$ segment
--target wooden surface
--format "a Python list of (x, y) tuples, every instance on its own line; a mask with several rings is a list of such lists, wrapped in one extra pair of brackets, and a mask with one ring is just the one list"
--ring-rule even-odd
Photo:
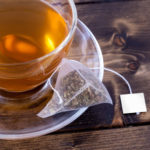
[[(75, 122), (64, 129), (66, 130), (70, 129), (73, 130), (97, 128), (126, 126), (133, 125), (143, 124), (148, 124), (150, 120), (150, 85), (150, 76), (149, 78), (150, 72), (149, 66), (150, 62), (150, 32), (149, 28), (150, 24), (150, 11), (148, 6), (150, 6), (150, 1), (146, 0), (142, 1), (135, 0), (127, 1), (120, 1), (103, 2), (97, 3), (84, 3), (84, 5), (77, 5), (78, 13), (79, 18), (90, 28), (98, 40), (102, 50), (104, 58), (105, 66), (115, 70), (123, 75), (127, 78), (130, 83), (134, 93), (138, 93), (143, 92), (145, 95), (148, 112), (146, 113), (142, 113), (138, 116), (134, 114), (130, 115), (122, 115), (122, 112), (120, 104), (120, 94), (128, 94), (129, 90), (125, 84), (120, 78), (113, 74), (109, 72), (105, 72), (104, 82), (108, 89), (110, 93), (113, 100), (114, 104), (115, 113), (113, 114), (113, 108), (110, 106), (98, 106), (94, 107), (89, 110)], [(101, 112), (98, 110), (102, 110), (101, 107), (107, 107)], [(108, 114), (112, 114), (108, 117), (104, 117)]]
[(60, 150), (149, 150), (150, 146), (149, 138), (150, 136), (150, 126), (145, 126), (141, 127), (135, 127), (116, 129), (102, 130), (83, 132), (70, 133), (62, 134), (54, 134), (41, 137), (28, 140), (14, 141), (4, 141), (2, 140), (0, 141), (1, 149), (8, 150)]
[(150, 149), (149, 139), (150, 135), (150, 128), (149, 124), (150, 120), (150, 71), (149, 67), (150, 63), (150, 8), (149, 10), (150, 0), (75, 0), (77, 5), (78, 15), (81, 20), (91, 29), (101, 46), (104, 58), (105, 66), (115, 70), (125, 76), (131, 84), (134, 93), (144, 92), (148, 111), (147, 113), (142, 113), (138, 116), (134, 114), (130, 115), (123, 115), (121, 109), (119, 95), (129, 93), (128, 88), (122, 80), (116, 76), (108, 72), (105, 71), (104, 82), (110, 93), (114, 103), (114, 107), (105, 104), (93, 107), (87, 110), (88, 111), (70, 125), (53, 134), (29, 140), (15, 141), (0, 141), (0, 149), (8, 150), (11, 149), (27, 150), (34, 149), (51, 150), (55, 149), (57, 150), (61, 149), (68, 150), (72, 149), (75, 150), (100, 150), (98, 149), (107, 150), (118, 150), (123, 149), (131, 150)]

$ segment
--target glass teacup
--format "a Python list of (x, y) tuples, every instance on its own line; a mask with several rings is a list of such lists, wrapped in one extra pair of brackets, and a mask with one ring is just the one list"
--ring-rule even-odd
[[(10, 0), (0, 0), (0, 36), (1, 40), (0, 47), (1, 54), (0, 55), (0, 89), (4, 91), (11, 92), (26, 92), (36, 88), (45, 83), (54, 71), (63, 58), (68, 54), (69, 48), (71, 44), (76, 27), (77, 21), (77, 14), (75, 6), (73, 0)], [(35, 52), (38, 51), (38, 53)]]

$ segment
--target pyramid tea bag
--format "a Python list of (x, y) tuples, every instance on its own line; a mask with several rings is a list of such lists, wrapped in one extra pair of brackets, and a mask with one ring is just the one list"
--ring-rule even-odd
[(112, 104), (112, 101), (110, 96), (102, 82), (97, 78), (91, 70), (79, 62), (73, 60), (63, 59), (61, 63), (57, 69), (52, 75), (49, 80), (49, 84), (54, 92), (53, 96), (49, 103), (47, 104), (43, 110), (37, 114), (39, 117), (44, 118), (49, 117), (58, 113), (68, 111), (79, 109), (92, 106), (103, 103), (108, 103)]

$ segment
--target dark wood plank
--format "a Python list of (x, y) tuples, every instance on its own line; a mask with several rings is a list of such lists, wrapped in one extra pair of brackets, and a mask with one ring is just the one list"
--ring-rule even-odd
[(122, 1), (122, 2), (125, 1), (125, 2), (130, 1), (142, 1), (140, 0), (74, 0), (75, 3), (80, 5), (81, 4), (85, 4), (89, 3), (87, 4), (92, 3), (103, 3), (106, 2), (104, 3), (109, 2)]
[(55, 134), (41, 137), (33, 139), (17, 141), (5, 141), (1, 140), (0, 143), (0, 149), (3, 150), (55, 150), (113, 150), (143, 150), (149, 150), (150, 144), (149, 140), (150, 134), (150, 126), (145, 126), (141, 127), (133, 127), (121, 129), (100, 130), (91, 132), (70, 133), (66, 134)]
[(150, 61), (150, 50), (149, 52), (150, 44), (150, 32), (149, 28), (150, 24), (150, 18), (149, 20), (150, 11), (148, 6), (150, 5), (150, 1), (138, 1), (140, 2), (132, 1), (124, 3), (118, 1), (113, 3), (105, 3), (89, 5), (85, 5), (81, 7), (79, 5), (78, 10), (79, 16), (90, 28), (94, 33), (99, 41), (100, 45), (101, 45), (104, 56), (105, 66), (113, 69), (119, 72), (125, 76), (130, 82), (134, 92), (144, 92), (146, 97), (146, 101), (148, 108), (148, 113), (139, 115), (141, 116), (136, 117), (136, 115), (121, 116), (119, 95), (121, 94), (128, 93), (128, 90), (123, 82), (119, 78), (115, 76), (110, 73), (105, 73), (105, 82), (108, 87), (113, 98), (115, 103), (116, 114), (114, 122), (116, 124), (128, 124), (146, 122), (150, 122), (150, 117), (149, 119), (150, 113), (149, 109), (150, 107), (150, 95), (149, 91), (150, 87), (149, 88), (150, 83), (149, 76), (150, 72), (149, 67)]
[(104, 0), (74, 0), (74, 1), (76, 4), (87, 3), (92, 2), (90, 3), (100, 2)]
[[(87, 128), (96, 128), (108, 126), (125, 126), (129, 125), (145, 123), (149, 123), (150, 119), (150, 91), (149, 93), (150, 86), (150, 82), (149, 78), (150, 72), (149, 68), (150, 60), (150, 32), (149, 28), (150, 24), (150, 11), (149, 7), (150, 5), (150, 1), (147, 0), (143, 1), (134, 1), (122, 2), (120, 1), (111, 3), (89, 4), (76, 7), (78, 8), (79, 18), (91, 29), (97, 38), (101, 46), (103, 53), (105, 62), (105, 66), (113, 69), (117, 71), (126, 77), (130, 81), (134, 93), (144, 92), (148, 109), (148, 113), (143, 113), (138, 116), (134, 114), (132, 115), (122, 115), (119, 95), (129, 93), (128, 89), (124, 82), (119, 78), (111, 73), (105, 72), (104, 82), (108, 89), (114, 102), (115, 112), (114, 119), (113, 114), (108, 117), (107, 118), (108, 112), (113, 112), (113, 110), (108, 107), (110, 109), (104, 109), (103, 112), (99, 112), (102, 106), (93, 107), (82, 116), (75, 122), (63, 130), (75, 130)], [(113, 124), (110, 123), (112, 119), (113, 119)], [(105, 113), (105, 117), (101, 117), (104, 115)]]
[(101, 128), (108, 128), (112, 127), (112, 123), (114, 115), (114, 107), (112, 105), (108, 104), (100, 104), (102, 105), (98, 105), (90, 108), (80, 117), (75, 121), (66, 127), (58, 131), (58, 133), (62, 132), (75, 131), (79, 131), (96, 129)]

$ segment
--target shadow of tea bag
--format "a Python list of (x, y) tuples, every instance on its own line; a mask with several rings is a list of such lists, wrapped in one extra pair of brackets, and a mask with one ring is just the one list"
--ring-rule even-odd
[(56, 70), (52, 75), (49, 80), (49, 84), (53, 90), (55, 92), (54, 93), (52, 98), (42, 111), (37, 114), (39, 117), (44, 118), (49, 117), (58, 113), (68, 111), (79, 109), (96, 105), (103, 103), (107, 103), (112, 104), (112, 101), (110, 96), (107, 90), (103, 84), (94, 74), (91, 70), (79, 62), (73, 60), (63, 59), (61, 63)]

